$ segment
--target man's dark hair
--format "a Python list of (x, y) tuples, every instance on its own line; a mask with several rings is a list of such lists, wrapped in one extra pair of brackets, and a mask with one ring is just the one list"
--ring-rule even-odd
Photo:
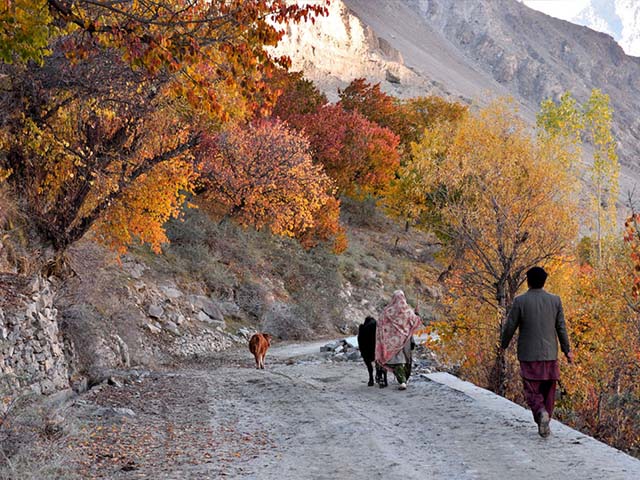
[(548, 276), (547, 272), (541, 267), (534, 267), (526, 271), (527, 281), (529, 288), (538, 289), (543, 288), (546, 280)]

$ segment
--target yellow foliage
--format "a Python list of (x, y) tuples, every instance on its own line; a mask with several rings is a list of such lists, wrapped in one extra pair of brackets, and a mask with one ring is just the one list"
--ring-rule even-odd
[[(575, 181), (565, 161), (566, 157), (558, 154), (560, 146), (551, 139), (536, 139), (506, 102), (498, 102), (460, 121), (454, 132), (437, 127), (426, 133), (422, 141), (413, 146), (414, 170), (423, 172), (423, 183), (414, 182), (419, 191), (415, 198), (428, 198), (422, 217), (430, 221), (423, 226), (433, 229), (443, 240), (452, 266), (448, 281), (450, 321), (435, 326), (442, 339), (441, 347), (444, 355), (461, 365), (466, 375), (484, 386), (490, 383), (498, 349), (500, 331), (510, 304), (524, 281), (524, 273), (534, 265), (552, 266), (563, 261), (571, 249), (577, 234), (577, 215), (575, 205)], [(501, 375), (509, 374), (512, 364)]]

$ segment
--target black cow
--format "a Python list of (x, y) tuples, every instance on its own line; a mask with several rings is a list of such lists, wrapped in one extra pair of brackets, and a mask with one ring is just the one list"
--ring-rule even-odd
[[(357, 338), (360, 352), (365, 363), (369, 374), (369, 379), (368, 386), (374, 386), (373, 367), (375, 360), (376, 330), (377, 321), (368, 315), (365, 320), (364, 324), (360, 325)], [(376, 364), (376, 375), (375, 379), (381, 388), (388, 386), (387, 377), (387, 373), (385, 369)]]

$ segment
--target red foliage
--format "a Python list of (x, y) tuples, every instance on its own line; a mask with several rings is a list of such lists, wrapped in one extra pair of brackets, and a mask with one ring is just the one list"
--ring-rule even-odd
[(277, 70), (270, 81), (270, 85), (274, 88), (278, 90), (279, 96), (273, 110), (272, 115), (286, 121), (295, 116), (315, 113), (322, 107), (328, 103), (326, 96), (310, 81), (303, 78), (303, 72), (287, 72), (283, 70)]
[(336, 183), (341, 192), (353, 195), (378, 193), (390, 182), (399, 166), (399, 137), (387, 128), (383, 128), (354, 111), (346, 111), (339, 105), (327, 105), (312, 114), (294, 116), (289, 119), (290, 123), (305, 133), (310, 143), (315, 161), (323, 165), (327, 173)]
[(397, 99), (383, 92), (380, 88), (380, 84), (370, 84), (363, 78), (359, 78), (354, 80), (343, 90), (339, 91), (340, 100), (339, 104), (347, 111), (356, 111), (360, 113), (369, 120), (389, 129), (399, 136), (403, 141), (408, 135), (408, 128), (401, 102)]

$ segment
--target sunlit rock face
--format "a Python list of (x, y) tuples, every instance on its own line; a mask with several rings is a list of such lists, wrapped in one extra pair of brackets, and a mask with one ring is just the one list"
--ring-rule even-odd
[(329, 15), (316, 19), (315, 23), (306, 22), (287, 26), (285, 36), (273, 53), (279, 55), (288, 55), (292, 60), (292, 70), (305, 72), (305, 76), (315, 82), (328, 94), (329, 98), (335, 100), (338, 88), (343, 88), (354, 78), (365, 77), (371, 82), (380, 82), (384, 90), (395, 95), (404, 97), (434, 93), (440, 93), (427, 77), (415, 73), (404, 65), (403, 58), (399, 51), (391, 46), (390, 40), (376, 34), (372, 28), (362, 23), (341, 0), (333, 0), (329, 7)]

